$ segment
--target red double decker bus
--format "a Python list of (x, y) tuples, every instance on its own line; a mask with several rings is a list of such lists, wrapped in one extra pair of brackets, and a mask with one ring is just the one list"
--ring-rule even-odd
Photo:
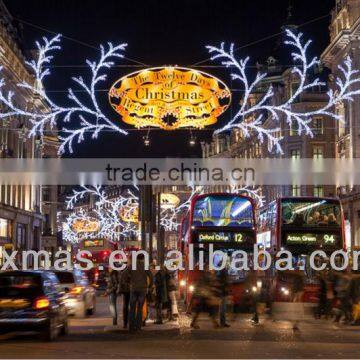
[[(339, 200), (334, 198), (304, 197), (282, 197), (259, 210), (257, 243), (262, 247), (273, 253), (283, 249), (291, 252), (293, 261), (293, 270), (302, 277), (304, 285), (300, 302), (307, 303), (317, 303), (319, 296), (319, 280), (317, 272), (310, 267), (310, 254), (316, 250), (323, 250), (327, 256), (337, 250), (345, 249), (345, 231), (343, 211)], [(272, 297), (274, 302), (292, 302), (294, 294), (292, 290), (294, 277), (288, 272), (277, 271), (272, 267)]]
[[(197, 269), (197, 265), (200, 251), (208, 255), (209, 245), (212, 244), (214, 250), (220, 250), (227, 254), (230, 261), (235, 250), (242, 250), (251, 253), (256, 242), (255, 204), (253, 200), (249, 197), (241, 195), (228, 193), (210, 193), (195, 196), (192, 200), (188, 216), (182, 222), (179, 246), (184, 251), (185, 257), (184, 265), (189, 265), (189, 256), (193, 256), (194, 269), (186, 268), (181, 279), (181, 284), (185, 294), (186, 302), (190, 302), (191, 296), (194, 289), (197, 278), (201, 275), (201, 271)], [(234, 270), (227, 266), (230, 284), (230, 294), (233, 300), (235, 306), (240, 304), (244, 291), (244, 283), (246, 276), (246, 272), (242, 270)], [(190, 245), (193, 245), (193, 252), (190, 252)], [(205, 255), (203, 259), (208, 260), (208, 256)]]

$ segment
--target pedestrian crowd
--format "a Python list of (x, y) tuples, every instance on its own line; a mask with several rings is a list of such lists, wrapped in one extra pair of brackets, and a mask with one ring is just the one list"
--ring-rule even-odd
[(155, 324), (163, 324), (163, 312), (166, 311), (168, 321), (174, 321), (179, 316), (176, 296), (177, 290), (177, 284), (174, 273), (161, 266), (160, 270), (156, 271), (154, 266), (148, 270), (145, 269), (144, 257), (140, 254), (137, 258), (136, 270), (131, 268), (131, 264), (127, 264), (126, 268), (122, 271), (112, 270), (109, 275), (108, 284), (106, 292), (109, 297), (110, 310), (114, 325), (118, 325), (118, 320), (117, 301), (118, 297), (122, 297), (123, 325), (124, 330), (128, 328), (130, 332), (139, 331), (146, 323), (146, 319), (151, 318), (155, 319)]
[[(360, 275), (355, 275), (346, 271), (325, 270), (317, 273), (313, 278), (318, 286), (313, 298), (309, 298), (308, 284), (305, 271), (296, 270), (292, 271), (279, 271), (275, 277), (259, 272), (249, 271), (243, 280), (241, 304), (251, 315), (250, 321), (254, 324), (259, 324), (259, 314), (271, 313), (273, 303), (280, 300), (274, 297), (274, 286), (280, 287), (281, 283), (286, 284), (287, 289), (281, 288), (282, 301), (293, 303), (312, 302), (317, 301), (318, 305), (314, 307), (314, 316), (318, 319), (322, 318), (331, 319), (337, 323), (341, 322), (345, 324), (360, 325)], [(117, 301), (118, 297), (122, 297), (123, 327), (132, 332), (140, 330), (146, 323), (147, 318), (153, 320), (154, 324), (163, 325), (164, 320), (173, 321), (177, 319), (179, 315), (177, 299), (178, 290), (176, 273), (161, 265), (157, 271), (154, 265), (146, 271), (143, 258), (140, 254), (137, 258), (136, 270), (131, 269), (130, 263), (123, 271), (112, 270), (109, 275), (107, 288), (113, 325), (117, 325), (118, 321)], [(199, 329), (198, 320), (201, 313), (208, 314), (214, 328), (229, 327), (227, 319), (227, 311), (232, 306), (229, 276), (227, 268), (219, 271), (210, 270), (207, 265), (204, 270), (196, 272), (197, 276), (194, 280), (192, 292), (187, 302), (187, 313), (192, 314), (191, 328)], [(239, 309), (232, 307), (234, 320)], [(298, 331), (298, 321), (294, 320), (293, 329)]]

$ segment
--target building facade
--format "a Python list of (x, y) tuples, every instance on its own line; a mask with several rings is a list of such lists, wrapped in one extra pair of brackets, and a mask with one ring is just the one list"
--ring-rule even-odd
[[(57, 188), (53, 186), (46, 190), (40, 186), (32, 185), (15, 185), (2, 183), (0, 177), (0, 265), (3, 260), (2, 255), (3, 251), (38, 249), (42, 249), (44, 245), (51, 248), (55, 247), (57, 243), (56, 235), (57, 229), (56, 222)], [(4, 91), (14, 90), (14, 96), (13, 101), (23, 108), (34, 107), (39, 111), (46, 111), (46, 105), (26, 89), (19, 89), (16, 84), (23, 81), (31, 83), (34, 79), (25, 64), (24, 52), (21, 48), (21, 39), (18, 28), (2, 1), (0, 1), (0, 63), (2, 67), (1, 76), (5, 81), (6, 85)], [(57, 153), (58, 143), (56, 133), (47, 132), (46, 136), (34, 138), (28, 138), (28, 131), (30, 124), (27, 119), (17, 116), (0, 120), (0, 157), (13, 159), (55, 157)], [(51, 197), (48, 202), (44, 202), (44, 192), (51, 192)]]
[[(321, 58), (324, 63), (331, 71), (334, 76), (338, 75), (339, 70), (338, 66), (342, 64), (348, 55), (353, 60), (353, 69), (360, 69), (360, 0), (337, 0), (336, 5), (331, 15), (330, 34), (330, 43), (323, 53)], [(340, 158), (360, 158), (360, 100), (358, 96), (354, 101), (339, 105), (336, 110), (339, 114), (343, 116), (344, 123), (337, 123), (335, 127), (335, 157)], [(351, 246), (360, 247), (360, 186), (347, 186), (338, 189), (338, 193), (342, 201), (349, 234), (351, 234)]]

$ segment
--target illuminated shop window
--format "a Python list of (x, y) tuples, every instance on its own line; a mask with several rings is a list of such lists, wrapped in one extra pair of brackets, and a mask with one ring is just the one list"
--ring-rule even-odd
[(291, 190), (292, 192), (292, 196), (301, 196), (301, 187), (298, 185), (293, 185)]
[(314, 186), (313, 193), (314, 196), (317, 197), (323, 197), (324, 195), (324, 190), (323, 186)]
[(293, 121), (290, 126), (290, 136), (294, 136), (298, 135), (298, 127), (296, 122), (294, 121)]
[(4, 237), (4, 238), (9, 236), (10, 234), (10, 221), (6, 219), (0, 218), (0, 237)]
[(300, 149), (292, 149), (290, 153), (291, 159), (300, 159), (301, 156)]
[(324, 134), (324, 125), (323, 118), (314, 118), (313, 121), (313, 131), (314, 135), (320, 135)]
[(313, 149), (313, 158), (316, 159), (320, 159), (324, 158), (324, 153), (323, 155), (324, 149), (322, 146), (314, 146)]

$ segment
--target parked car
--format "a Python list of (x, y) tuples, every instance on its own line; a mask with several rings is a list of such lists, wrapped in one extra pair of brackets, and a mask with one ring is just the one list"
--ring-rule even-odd
[(63, 335), (68, 333), (68, 319), (64, 299), (64, 294), (61, 290), (58, 280), (54, 273), (47, 271), (7, 271), (0, 274), (0, 331), (4, 333), (9, 332), (37, 331), (41, 333), (43, 339), (50, 341), (55, 339), (59, 334)]
[(96, 293), (94, 288), (89, 283), (88, 279), (86, 275), (82, 270), (75, 269), (71, 271), (66, 270), (62, 271), (53, 270), (58, 278), (62, 289), (67, 295), (65, 300), (65, 304), (70, 315), (74, 315), (78, 317), (84, 317), (87, 315), (94, 315), (96, 308)]

